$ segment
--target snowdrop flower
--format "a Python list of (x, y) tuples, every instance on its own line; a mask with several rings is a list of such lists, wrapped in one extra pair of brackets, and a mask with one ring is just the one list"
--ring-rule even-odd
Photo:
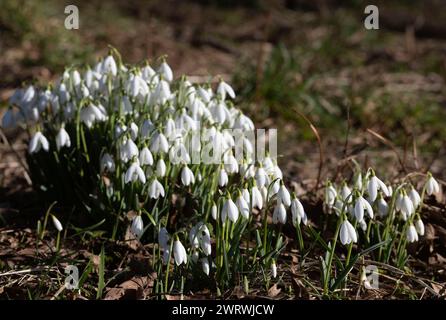
[(134, 157), (136, 157), (139, 155), (139, 151), (135, 143), (130, 139), (125, 139), (123, 144), (121, 145), (120, 150), (120, 159), (124, 162), (126, 163)]
[(366, 201), (361, 195), (356, 201), (354, 209), (354, 215), (358, 222), (360, 222), (363, 220), (364, 216), (364, 210), (366, 210), (370, 218), (373, 218), (374, 214), (373, 215), (373, 210), (371, 206), (368, 201)]
[(31, 139), (29, 143), (28, 150), (28, 151), (31, 154), (39, 152), (43, 147), (43, 150), (48, 151), (49, 149), (49, 143), (46, 137), (39, 131), (37, 131)]
[(291, 202), (291, 206), (292, 220), (294, 226), (298, 226), (303, 219), (304, 224), (306, 224), (306, 214), (302, 204), (301, 203), (296, 197), (294, 197)]
[(277, 195), (278, 199), (287, 207), (289, 207), (291, 204), (291, 199), (290, 194), (286, 187), (285, 186), (281, 180), (279, 191), (278, 189)]
[(377, 207), (378, 205), (378, 212), (381, 218), (387, 216), (389, 209), (389, 207), (386, 201), (381, 197), (378, 200)]
[(138, 215), (133, 218), (131, 228), (131, 233), (137, 237), (139, 240), (142, 235), (144, 230), (144, 228), (143, 221), (141, 216), (139, 215)]
[(102, 156), (100, 163), (100, 168), (102, 173), (103, 172), (106, 170), (111, 173), (115, 171), (115, 164), (113, 158), (110, 154), (106, 153)]
[(343, 245), (344, 245), (357, 242), (357, 235), (356, 231), (352, 225), (348, 220), (346, 220), (342, 223), (340, 231), (340, 240)]
[(130, 135), (132, 140), (135, 141), (138, 136), (138, 130), (139, 130), (137, 125), (133, 122), (132, 122), (129, 127), (129, 129)]
[(160, 153), (158, 152), (166, 153), (168, 152), (168, 148), (169, 148), (168, 142), (164, 134), (162, 133), (156, 132), (151, 142), (150, 146), (150, 150), (154, 153)]
[(326, 205), (330, 208), (332, 208), (335, 203), (336, 198), (337, 196), (337, 192), (335, 188), (329, 183), (325, 190), (325, 201)]
[(340, 194), (340, 195), (343, 201), (350, 202), (351, 196), (352, 191), (351, 190), (344, 181)]
[(427, 195), (430, 195), (441, 192), (440, 191), (440, 187), (438, 183), (429, 172), (428, 174), (428, 179), (425, 186)]
[(227, 185), (228, 181), (228, 177), (227, 173), (224, 168), (221, 168), (219, 172), (218, 183), (220, 187), (223, 187)]
[(106, 57), (102, 63), (102, 72), (106, 74), (109, 73), (110, 73), (114, 76), (116, 76), (118, 71), (116, 62), (112, 55), (110, 55)]
[(415, 220), (415, 227), (417, 231), (417, 232), (420, 236), (424, 236), (425, 232), (425, 227), (423, 221), (422, 222), (421, 218), (417, 218), (419, 219)]
[(147, 147), (144, 147), (141, 151), (139, 155), (139, 160), (141, 165), (152, 165), (154, 160), (153, 161), (153, 157), (150, 151)]
[(173, 79), (173, 74), (172, 70), (168, 64), (164, 61), (163, 61), (160, 66), (158, 70), (158, 73), (162, 75), (168, 82), (171, 82)]
[(184, 166), (181, 172), (181, 179), (182, 183), (184, 186), (188, 186), (195, 183), (195, 180), (193, 172), (189, 169), (187, 165), (184, 165)]
[(243, 197), (248, 204), (250, 204), (251, 200), (251, 196), (248, 190), (249, 189), (243, 188), (241, 192)]
[(202, 258), (201, 261), (202, 265), (202, 269), (205, 274), (208, 275), (209, 275), (210, 271), (210, 266), (208, 258)]
[(187, 254), (185, 249), (181, 242), (177, 239), (176, 239), (174, 243), (173, 251), (174, 255), (175, 262), (177, 266), (181, 265), (182, 264), (187, 264)]
[(221, 80), (218, 86), (217, 91), (218, 94), (224, 101), (227, 93), (233, 100), (235, 97), (235, 93), (232, 87), (228, 84), (222, 80)]
[(418, 206), (419, 206), (421, 202), (421, 198), (418, 192), (412, 186), (410, 191), (409, 192), (409, 197), (413, 204), (415, 210)]
[(257, 168), (255, 176), (256, 182), (259, 188), (260, 187), (264, 187), (267, 182), (267, 176), (265, 171), (263, 167), (261, 166)]
[(165, 196), (165, 191), (162, 184), (155, 178), (151, 183), (149, 187), (149, 194), (150, 198), (154, 199), (158, 199), (160, 196), (163, 197)]
[(211, 255), (211, 242), (210, 233), (208, 227), (203, 223), (199, 223), (197, 226), (199, 244), (204, 254), (207, 256)]
[(273, 278), (276, 278), (277, 276), (277, 267), (275, 262), (273, 259), (271, 266), (271, 273)]
[(138, 180), (142, 183), (144, 184), (146, 181), (146, 177), (143, 170), (141, 168), (138, 161), (136, 161), (132, 163), (128, 169), (125, 174), (125, 183), (134, 182)]
[(249, 217), (249, 205), (246, 201), (242, 194), (240, 192), (238, 199), (237, 197), (236, 203), (242, 216), (246, 219), (250, 218)]
[(68, 147), (72, 146), (71, 145), (71, 142), (70, 137), (62, 125), (56, 137), (56, 142), (57, 150), (61, 150), (59, 149), (65, 146)]
[(216, 220), (217, 219), (218, 209), (216, 204), (214, 203), (211, 208), (211, 215), (214, 220)]
[(407, 235), (407, 241), (410, 243), (417, 242), (418, 240), (418, 236), (417, 231), (414, 225), (412, 223), (407, 230), (406, 237)]
[(285, 224), (286, 222), (286, 210), (284, 205), (280, 202), (279, 201), (276, 205), (275, 210), (274, 208), (273, 216), (272, 220), (274, 224), (279, 224), (277, 223)]
[(414, 209), (415, 210), (412, 202), (405, 192), (404, 193), (402, 196), (402, 199), (400, 203), (400, 210), (404, 221), (406, 221), (408, 217), (412, 215), (414, 213)]
[(238, 220), (239, 212), (237, 207), (231, 198), (227, 198), (223, 206), (221, 213), (221, 220), (224, 224), (227, 218), (234, 223)]
[(51, 215), (53, 223), (58, 232), (61, 232), (63, 229), (63, 227), (60, 221), (53, 215)]
[(156, 168), (156, 175), (159, 177), (164, 177), (166, 173), (166, 165), (163, 159), (161, 158), (160, 158), (157, 163)]
[(87, 107), (82, 108), (80, 112), (80, 118), (83, 123), (89, 128), (91, 128), (93, 124), (97, 121), (103, 121), (106, 119), (105, 115), (98, 106), (96, 106), (90, 103)]
[(255, 184), (252, 188), (251, 192), (252, 200), (252, 208), (257, 207), (260, 211), (263, 207), (263, 198), (261, 193), (256, 185)]
[(368, 195), (369, 193), (369, 198), (372, 203), (376, 200), (378, 193), (379, 188), (386, 196), (389, 196), (389, 192), (387, 186), (378, 178), (372, 173), (372, 175), (369, 180), (367, 185)]

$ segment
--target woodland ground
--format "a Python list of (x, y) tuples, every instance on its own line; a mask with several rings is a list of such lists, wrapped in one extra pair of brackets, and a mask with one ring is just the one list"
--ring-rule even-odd
[[(350, 176), (350, 159), (355, 158), (365, 169), (372, 165), (382, 177), (391, 180), (413, 171), (431, 171), (443, 184), (446, 179), (446, 46), (445, 5), (440, 1), (414, 2), (408, 7), (394, 1), (379, 1), (381, 30), (368, 32), (362, 25), (364, 4), (360, 1), (348, 1), (340, 8), (337, 1), (267, 1), (247, 1), (245, 5), (235, 5), (235, 1), (162, 1), (71, 1), (80, 8), (80, 30), (70, 31), (63, 29), (63, 1), (37, 2), (0, 0), (0, 101), (4, 106), (13, 89), (25, 82), (47, 83), (60, 73), (64, 65), (91, 62), (106, 53), (108, 44), (118, 48), (126, 62), (134, 63), (167, 54), (169, 63), (178, 75), (185, 73), (198, 81), (206, 81), (213, 75), (220, 75), (232, 83), (238, 94), (237, 104), (255, 119), (258, 128), (279, 128), (279, 161), (288, 180), (305, 202), (310, 220), (321, 214), (321, 193), (316, 183)], [(0, 148), (0, 298), (46, 298), (149, 298), (155, 274), (150, 267), (149, 247), (136, 243), (105, 241), (99, 232), (92, 230), (68, 234), (59, 255), (54, 254), (51, 236), (39, 242), (36, 237), (36, 222), (45, 212), (50, 203), (42, 203), (33, 191), (23, 163), (26, 148), (23, 134), (19, 132), (2, 133)], [(386, 275), (380, 290), (365, 291), (358, 286), (345, 293), (346, 298), (444, 298), (446, 278), (446, 210), (444, 200), (430, 202), (423, 218), (426, 224), (426, 235), (411, 251), (411, 273), (383, 265)], [(309, 257), (304, 267), (299, 267), (291, 229), (288, 234), (290, 245), (283, 258), (282, 268), (287, 270), (279, 284), (270, 288), (252, 286), (249, 292), (244, 292), (242, 284), (223, 294), (225, 298), (255, 297), (316, 299), (320, 297), (311, 285), (318, 278), (317, 257)], [(80, 294), (63, 290), (64, 266), (74, 262), (81, 267), (86, 287)], [(213, 298), (209, 290), (188, 289), (185, 298)], [(353, 273), (352, 283), (358, 282), (357, 265)], [(101, 244), (105, 242), (106, 257), (100, 255)]]

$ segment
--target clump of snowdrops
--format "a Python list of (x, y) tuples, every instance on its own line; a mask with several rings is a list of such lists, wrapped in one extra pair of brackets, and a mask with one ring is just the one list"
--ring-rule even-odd
[[(404, 268), (408, 260), (407, 246), (418, 241), (420, 237), (424, 236), (425, 230), (421, 215), (424, 202), (426, 197), (440, 193), (440, 186), (431, 173), (424, 174), (416, 173), (408, 175), (396, 183), (390, 184), (383, 181), (378, 177), (373, 169), (369, 168), (365, 174), (357, 169), (351, 186), (345, 181), (338, 185), (329, 181), (326, 182), (324, 205), (327, 214), (335, 214), (335, 232), (331, 242), (323, 244), (328, 252), (322, 261), (323, 267), (323, 282), (325, 291), (332, 290), (344, 283), (349, 272), (358, 259), (367, 253), (371, 255), (373, 261), (394, 265), (400, 268)], [(344, 272), (336, 279), (331, 279), (331, 271), (333, 259), (337, 260), (337, 264)], [(346, 254), (343, 262), (336, 254), (336, 247), (339, 243), (346, 248)], [(358, 253), (352, 258), (352, 251), (354, 244)]]
[[(255, 146), (243, 133), (255, 130), (252, 120), (232, 104), (235, 94), (231, 86), (222, 80), (212, 88), (211, 84), (194, 85), (184, 76), (176, 79), (165, 59), (161, 58), (152, 65), (125, 65), (116, 51), (111, 49), (110, 54), (91, 67), (82, 68), (68, 67), (60, 79), (44, 88), (31, 85), (16, 91), (10, 99), (10, 106), (3, 119), (3, 128), (21, 126), (29, 134), (28, 163), (34, 186), (46, 196), (67, 208), (76, 223), (86, 219), (108, 230), (111, 238), (123, 238), (126, 230), (143, 243), (153, 243), (153, 266), (158, 273), (155, 291), (161, 293), (184, 289), (194, 277), (212, 279), (217, 291), (235, 283), (244, 283), (245, 288), (251, 275), (257, 274), (266, 281), (277, 275), (276, 259), (285, 245), (280, 226), (288, 220), (288, 212), (292, 213), (292, 222), (296, 225), (308, 221), (303, 206), (297, 198), (288, 191), (282, 179), (282, 173), (275, 159), (268, 156), (254, 160)], [(207, 151), (206, 146), (220, 150), (217, 161), (202, 161)], [(243, 147), (242, 158), (235, 159), (235, 149), (239, 141)], [(236, 130), (239, 134), (237, 139), (225, 129)]]

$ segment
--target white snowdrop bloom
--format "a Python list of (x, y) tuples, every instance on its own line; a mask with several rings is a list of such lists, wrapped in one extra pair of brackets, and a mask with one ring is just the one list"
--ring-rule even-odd
[(8, 108), (8, 109), (4, 114), (2, 120), (2, 126), (4, 129), (15, 128), (16, 124), (16, 117), (12, 108)]
[(164, 177), (166, 173), (166, 165), (163, 159), (161, 158), (160, 158), (157, 163), (156, 168), (156, 175), (159, 177)]
[(237, 221), (239, 214), (238, 208), (232, 200), (233, 199), (229, 198), (224, 202), (223, 207), (221, 213), (221, 220), (224, 224), (227, 218), (234, 223)]
[(222, 80), (221, 80), (219, 84), (217, 89), (217, 93), (223, 100), (226, 98), (226, 94), (228, 94), (233, 100), (235, 97), (235, 93), (232, 87), (228, 84)]
[(111, 74), (114, 76), (116, 76), (118, 71), (117, 65), (115, 60), (113, 56), (112, 55), (108, 55), (104, 60), (102, 63), (102, 73), (107, 74)]
[(203, 272), (207, 275), (209, 275), (210, 271), (210, 266), (208, 258), (202, 258), (201, 260), (202, 268)]
[(139, 151), (135, 143), (130, 139), (124, 139), (119, 149), (120, 151), (120, 159), (124, 162), (126, 163), (134, 157), (136, 157), (139, 155)]
[(236, 159), (232, 153), (225, 155), (224, 162), (225, 170), (230, 174), (238, 173), (239, 172), (239, 168), (238, 163)]
[(169, 154), (169, 159), (173, 164), (186, 163), (190, 163), (191, 159), (186, 147), (183, 143), (181, 138), (176, 140), (175, 140), (174, 144), (171, 149), (170, 147)]
[(277, 276), (277, 266), (274, 260), (271, 265), (271, 274), (273, 278), (276, 278)]
[(373, 210), (369, 202), (365, 200), (361, 195), (356, 201), (354, 208), (354, 215), (358, 222), (362, 221), (364, 217), (364, 211), (366, 210), (370, 218), (373, 218), (374, 214), (373, 215)]
[(277, 196), (279, 200), (280, 201), (287, 207), (289, 207), (291, 204), (291, 198), (290, 194), (288, 190), (283, 183), (281, 181), (279, 189), (277, 193)]
[(410, 243), (417, 242), (419, 240), (417, 231), (414, 225), (412, 223), (407, 230), (406, 234), (407, 238), (407, 241)]
[(367, 228), (367, 222), (366, 224), (365, 220), (363, 220), (359, 222), (359, 225), (361, 229), (365, 232), (366, 232)]
[(259, 188), (265, 186), (267, 183), (267, 176), (265, 171), (263, 167), (262, 168), (261, 166), (257, 168), (255, 176), (256, 181), (257, 185)]
[(80, 74), (77, 70), (73, 70), (70, 77), (72, 82), (75, 87), (79, 87), (81, 84), (81, 78)]
[(226, 186), (228, 183), (228, 176), (226, 170), (223, 168), (221, 168), (219, 172), (218, 181), (219, 186), (222, 187)]
[(355, 229), (352, 225), (348, 220), (346, 220), (342, 223), (340, 231), (340, 240), (343, 245), (344, 245), (357, 242), (357, 234)]
[(269, 192), (268, 196), (271, 197), (277, 194), (280, 190), (281, 182), (278, 180), (276, 180), (270, 184), (268, 189), (269, 191)]
[(249, 217), (250, 212), (249, 205), (246, 201), (242, 194), (240, 193), (239, 197), (237, 198), (236, 203), (242, 216), (246, 219), (250, 218)]
[(144, 184), (146, 181), (146, 177), (144, 173), (144, 172), (139, 165), (138, 161), (136, 161), (132, 163), (128, 169), (125, 174), (125, 183), (134, 182), (138, 180), (142, 183)]
[(267, 203), (269, 200), (268, 194), (268, 190), (266, 186), (263, 186), (262, 188), (261, 186), (259, 190), (262, 197), (264, 203)]
[(212, 92), (207, 90), (200, 86), (197, 89), (198, 94), (200, 97), (206, 104), (210, 102), (212, 97)]
[(53, 215), (51, 215), (54, 227), (56, 228), (58, 232), (61, 232), (63, 229), (63, 227), (60, 221)]
[(409, 197), (405, 194), (404, 194), (401, 202), (401, 206), (400, 208), (403, 218), (404, 221), (413, 214), (415, 209), (414, 208), (413, 204)]
[(91, 128), (93, 124), (97, 121), (103, 121), (105, 120), (105, 116), (99, 107), (90, 103), (87, 107), (82, 108), (80, 112), (80, 118), (83, 123), (89, 128)]
[(162, 152), (163, 153), (167, 153), (169, 148), (169, 145), (167, 139), (163, 133), (156, 132), (151, 140), (150, 149), (153, 153), (158, 153)]
[(164, 61), (163, 61), (160, 66), (158, 70), (158, 73), (162, 75), (168, 82), (171, 82), (173, 79), (173, 74), (172, 70), (168, 64)]
[(387, 186), (378, 178), (374, 175), (372, 175), (369, 180), (367, 185), (367, 189), (369, 194), (369, 199), (370, 199), (372, 203), (376, 200), (378, 194), (378, 190), (381, 190), (384, 194), (385, 196), (389, 196), (389, 192)]
[(199, 258), (199, 252), (197, 250), (193, 250), (191, 253), (191, 260), (193, 263), (197, 263), (197, 262)]
[(359, 172), (356, 178), (355, 185), (356, 188), (360, 191), (362, 191), (363, 187), (363, 183), (362, 176), (361, 172)]
[(279, 224), (277, 223), (284, 224), (286, 223), (286, 210), (284, 205), (280, 202), (279, 201), (276, 205), (275, 210), (274, 208), (273, 216), (272, 220), (274, 224)]
[(69, 147), (71, 146), (71, 142), (70, 137), (62, 125), (56, 137), (56, 142), (57, 150), (60, 150), (63, 146)]
[(174, 258), (176, 265), (178, 266), (182, 264), (187, 264), (187, 254), (185, 249), (181, 242), (177, 239), (178, 240), (175, 240), (173, 248)]
[(168, 139), (172, 140), (176, 138), (176, 125), (174, 120), (173, 120), (170, 116), (166, 121), (164, 125), (164, 134)]
[(251, 201), (252, 207), (252, 208), (257, 207), (260, 211), (263, 207), (263, 198), (261, 193), (260, 192), (260, 191), (256, 185), (255, 184), (252, 188), (251, 193), (252, 203)]
[(251, 202), (251, 196), (248, 190), (249, 189), (243, 188), (241, 192), (243, 197), (248, 204), (252, 203)]
[(147, 119), (145, 119), (141, 127), (140, 134), (141, 138), (145, 139), (149, 138), (149, 137), (151, 133), (155, 128), (155, 127), (151, 121)]
[(31, 154), (39, 152), (42, 149), (46, 151), (50, 150), (49, 149), (49, 143), (46, 137), (39, 131), (37, 131), (30, 140), (28, 148), (28, 152)]
[(396, 197), (395, 203), (395, 207), (397, 211), (401, 211), (402, 203), (403, 200), (403, 196), (401, 192), (399, 192)]
[(425, 227), (423, 221), (422, 222), (421, 218), (419, 218), (415, 220), (415, 227), (417, 231), (417, 232), (420, 236), (424, 236), (425, 232)]
[(217, 220), (218, 209), (216, 204), (214, 203), (211, 208), (211, 215), (214, 220)]
[(351, 198), (351, 192), (352, 192), (350, 188), (348, 187), (346, 183), (343, 183), (343, 185), (341, 189), (340, 195), (343, 201), (350, 202)]
[(440, 192), (440, 187), (438, 183), (433, 177), (432, 175), (429, 175), (429, 177), (426, 183), (425, 189), (426, 187), (426, 193), (429, 195), (435, 194)]
[(152, 165), (154, 161), (153, 158), (153, 157), (150, 151), (147, 147), (144, 147), (141, 151), (139, 155), (139, 161), (141, 165)]
[(172, 97), (172, 95), (168, 81), (162, 80), (160, 81), (159, 81), (152, 96), (151, 97), (151, 103), (154, 104), (158, 104), (162, 105)]
[(193, 173), (190, 168), (186, 165), (184, 165), (182, 170), (181, 173), (181, 179), (182, 183), (184, 186), (188, 186), (195, 183), (195, 178)]
[(200, 247), (205, 255), (207, 256), (211, 255), (211, 249), (212, 251), (210, 233), (208, 228), (205, 223), (200, 222), (197, 226), (197, 233)]
[(101, 172), (107, 171), (111, 173), (115, 171), (115, 163), (112, 156), (108, 153), (105, 153), (101, 158), (100, 164), (100, 168)]
[(128, 131), (129, 129), (130, 136), (133, 141), (135, 141), (137, 139), (138, 135), (138, 130), (139, 130), (137, 125), (133, 122), (130, 125)]
[(150, 198), (154, 199), (158, 199), (160, 196), (163, 197), (165, 196), (165, 191), (162, 184), (155, 178), (151, 183), (149, 187), (149, 194)]
[(337, 196), (337, 192), (335, 188), (330, 184), (325, 188), (325, 202), (327, 206), (331, 208), (335, 203), (336, 198)]
[(306, 214), (302, 204), (301, 203), (297, 198), (293, 198), (291, 202), (291, 207), (292, 219), (293, 225), (298, 226), (304, 217), (306, 217)]
[(152, 78), (156, 73), (151, 66), (147, 64), (141, 70), (141, 75), (144, 80), (149, 81), (152, 79)]
[(413, 204), (415, 210), (419, 206), (421, 202), (421, 198), (419, 194), (415, 189), (416, 188), (411, 187), (411, 190), (409, 192), (409, 197)]
[(377, 207), (378, 205), (378, 212), (381, 218), (387, 216), (389, 209), (389, 207), (386, 201), (381, 197), (378, 200)]
[(131, 228), (131, 233), (137, 237), (139, 239), (142, 235), (144, 230), (144, 226), (142, 218), (140, 215), (138, 215), (133, 218)]
[(190, 231), (189, 234), (189, 240), (191, 247), (196, 249), (197, 248), (199, 247), (199, 238), (198, 229), (200, 225), (198, 224), (194, 226), (193, 226)]

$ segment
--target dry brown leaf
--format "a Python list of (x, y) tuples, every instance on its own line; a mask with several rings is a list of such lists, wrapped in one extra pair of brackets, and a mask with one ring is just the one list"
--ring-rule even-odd
[(268, 296), (272, 298), (273, 298), (280, 294), (281, 290), (282, 289), (278, 288), (277, 283), (272, 286), (272, 287), (268, 289)]

